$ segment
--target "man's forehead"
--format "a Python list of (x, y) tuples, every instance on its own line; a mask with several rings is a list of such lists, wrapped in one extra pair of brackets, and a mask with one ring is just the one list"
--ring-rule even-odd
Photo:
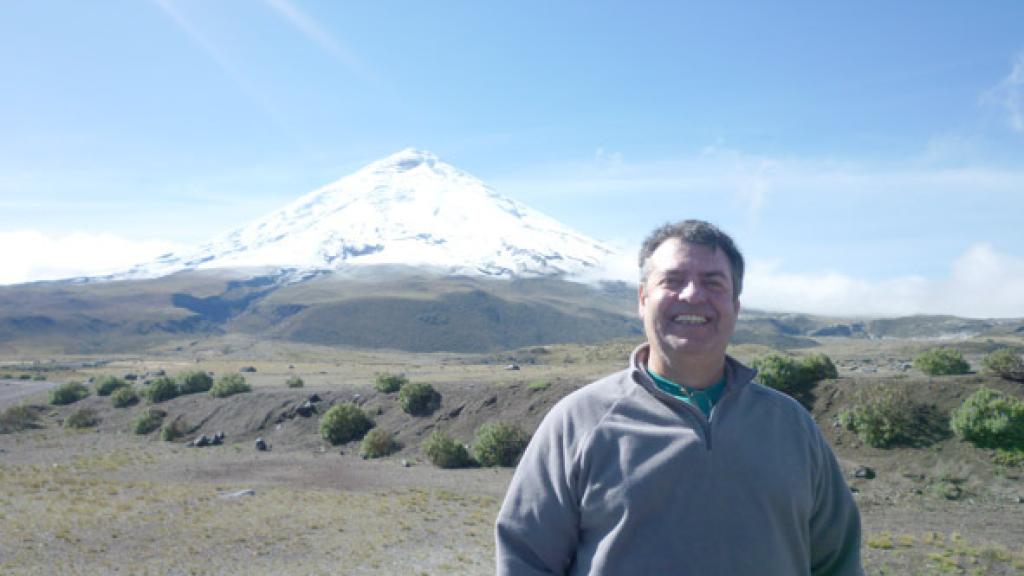
[(671, 238), (660, 244), (652, 254), (650, 260), (653, 268), (665, 271), (679, 270), (681, 271), (697, 269), (702, 272), (720, 272), (731, 276), (728, 257), (721, 248), (686, 242), (675, 238)]

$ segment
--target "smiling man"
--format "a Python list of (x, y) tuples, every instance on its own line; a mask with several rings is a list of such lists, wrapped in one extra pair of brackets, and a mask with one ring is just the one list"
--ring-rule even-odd
[(516, 470), (497, 520), (497, 573), (504, 575), (550, 574), (835, 575), (863, 575), (860, 559), (860, 518), (835, 457), (808, 412), (788, 396), (753, 382), (756, 373), (725, 354), (740, 308), (744, 260), (730, 237), (708, 222), (689, 220), (656, 229), (640, 248), (639, 308), (648, 341), (633, 352), (627, 369), (593, 383), (564, 398), (545, 416)]

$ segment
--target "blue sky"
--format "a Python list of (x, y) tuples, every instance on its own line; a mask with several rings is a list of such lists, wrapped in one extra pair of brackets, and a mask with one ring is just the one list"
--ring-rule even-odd
[(1024, 4), (1018, 2), (696, 3), (674, 2), (314, 2), (301, 0), (0, 2), (0, 284), (111, 269), (169, 247), (193, 244), (270, 212), (296, 197), (405, 147), (426, 149), (517, 199), (587, 234), (633, 251), (647, 231), (666, 220), (695, 217), (713, 220), (734, 234), (752, 263), (746, 306), (819, 312), (888, 314), (944, 312), (975, 316), (1024, 316)]

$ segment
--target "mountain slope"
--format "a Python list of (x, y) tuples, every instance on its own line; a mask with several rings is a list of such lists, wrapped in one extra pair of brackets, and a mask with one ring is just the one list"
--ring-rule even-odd
[(611, 249), (574, 231), (552, 219), (495, 192), (478, 179), (443, 162), (431, 153), (408, 149), (371, 164), (353, 174), (306, 195), (279, 210), (184, 254), (168, 254), (113, 278), (119, 279), (155, 277), (186, 269), (198, 269), (272, 266), (295, 269), (295, 276), (301, 278), (317, 272), (364, 264), (397, 264), (433, 267), (447, 273), (501, 276), (527, 276), (580, 273), (601, 264)]

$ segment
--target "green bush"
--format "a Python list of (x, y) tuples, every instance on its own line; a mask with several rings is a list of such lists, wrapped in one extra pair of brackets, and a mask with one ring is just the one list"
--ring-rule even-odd
[(99, 421), (97, 416), (94, 410), (86, 408), (81, 408), (72, 413), (64, 420), (64, 428), (73, 428), (78, 429), (89, 428), (97, 425)]
[(20, 374), (18, 378), (21, 380), (30, 380), (32, 377), (32, 375), (26, 373), (24, 374)]
[(163, 422), (163, 417), (158, 414), (150, 413), (139, 415), (133, 422), (132, 428), (135, 434), (144, 435), (148, 434), (160, 428)]
[(441, 396), (430, 384), (419, 383), (417, 384), (410, 384), (402, 386), (398, 395), (398, 400), (403, 411), (411, 415), (417, 416), (430, 414), (440, 406)]
[(990, 372), (1006, 379), (1017, 380), (1024, 380), (1024, 358), (1019, 354), (1008, 348), (1004, 348), (993, 352), (985, 356), (982, 362), (985, 368)]
[(964, 401), (962, 405), (952, 412), (950, 425), (957, 436), (978, 446), (989, 448), (1024, 449), (1024, 402), (996, 390), (981, 387)]
[(130, 387), (122, 387), (115, 390), (111, 395), (112, 405), (116, 408), (125, 408), (137, 404), (139, 401), (139, 397), (135, 390)]
[(244, 375), (234, 373), (221, 376), (208, 391), (212, 396), (220, 398), (231, 396), (236, 394), (250, 392), (252, 387), (245, 381)]
[(393, 434), (380, 428), (373, 428), (363, 438), (361, 444), (361, 455), (367, 458), (377, 458), (389, 455), (396, 451), (398, 447)]
[(38, 427), (37, 414), (26, 406), (12, 406), (0, 413), (0, 434), (18, 432), (26, 429)]
[(913, 362), (914, 366), (926, 374), (932, 376), (966, 374), (970, 371), (970, 366), (963, 357), (962, 352), (953, 348), (941, 347), (927, 350), (917, 355)]
[(185, 423), (181, 420), (177, 420), (164, 425), (161, 429), (160, 436), (162, 440), (170, 442), (178, 439), (184, 436), (187, 432)]
[(42, 374), (37, 374), (33, 376), (32, 380), (37, 381), (44, 381), (47, 379), (46, 375)]
[(797, 394), (807, 389), (820, 380), (839, 377), (837, 370), (831, 359), (827, 355), (818, 353), (799, 358), (781, 354), (770, 354), (753, 360), (751, 364), (758, 372), (758, 381), (764, 385), (789, 394)]
[(179, 395), (207, 392), (213, 385), (213, 379), (207, 372), (198, 370), (181, 373), (177, 377), (178, 391)]
[(54, 388), (50, 393), (50, 404), (57, 405), (67, 405), (78, 401), (88, 396), (90, 391), (81, 383), (76, 381), (71, 381)]
[(373, 421), (361, 408), (351, 403), (343, 403), (331, 407), (320, 420), (320, 432), (322, 437), (333, 445), (340, 444), (362, 438), (374, 425)]
[(912, 400), (905, 388), (890, 385), (877, 387), (863, 391), (855, 398), (853, 408), (841, 412), (839, 416), (840, 424), (852, 431), (866, 444), (878, 448), (885, 448), (893, 445), (910, 443), (915, 439), (916, 423), (915, 415), (921, 410)]
[(176, 381), (168, 377), (160, 377), (151, 382), (145, 390), (144, 394), (151, 403), (160, 403), (174, 398), (180, 395), (180, 389)]
[(107, 375), (100, 378), (95, 386), (97, 395), (102, 396), (109, 396), (116, 390), (128, 386), (127, 382), (120, 378), (111, 375)]
[(304, 386), (304, 381), (300, 377), (293, 375), (286, 380), (286, 384), (288, 388), (300, 388)]
[(480, 465), (485, 467), (500, 466), (515, 466), (527, 445), (530, 437), (517, 426), (502, 422), (489, 422), (482, 425), (476, 432), (473, 447), (473, 454)]
[(472, 465), (472, 460), (466, 447), (440, 431), (436, 429), (422, 445), (422, 449), (431, 463), (438, 467), (447, 469), (468, 467)]
[(547, 390), (551, 385), (550, 381), (544, 380), (537, 380), (528, 384), (527, 388), (532, 391), (540, 391)]
[(834, 379), (838, 377), (838, 372), (834, 364), (828, 356), (822, 353), (817, 353), (800, 358), (800, 365), (805, 380), (812, 382), (817, 382), (826, 379)]
[(406, 376), (399, 374), (382, 373), (377, 375), (375, 381), (374, 385), (377, 390), (383, 393), (393, 393), (398, 391), (409, 382)]

